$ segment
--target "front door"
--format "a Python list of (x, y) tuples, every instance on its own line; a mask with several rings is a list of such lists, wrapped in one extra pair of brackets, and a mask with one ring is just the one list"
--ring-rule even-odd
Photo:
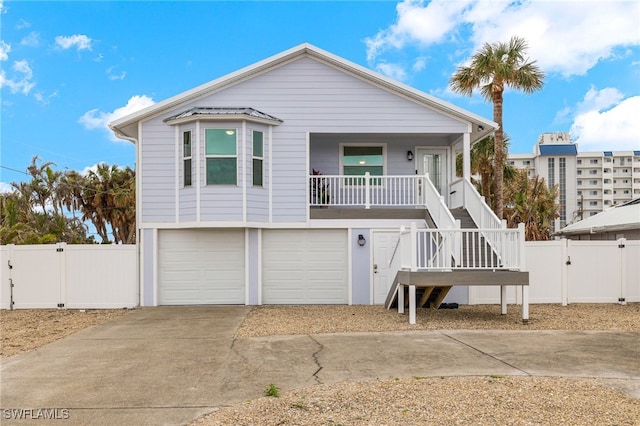
[(396, 247), (399, 237), (398, 231), (373, 231), (373, 304), (384, 304), (392, 281), (395, 277), (396, 271), (389, 270), (389, 263)]
[(430, 180), (441, 195), (447, 194), (446, 188), (447, 186), (445, 169), (446, 165), (446, 151), (441, 149), (417, 149), (417, 170), (419, 175), (429, 174)]

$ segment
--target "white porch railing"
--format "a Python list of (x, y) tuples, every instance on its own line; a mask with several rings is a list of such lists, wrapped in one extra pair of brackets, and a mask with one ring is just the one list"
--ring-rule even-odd
[(486, 203), (485, 198), (479, 194), (474, 186), (470, 181), (463, 179), (462, 181), (464, 196), (464, 205), (470, 215), (479, 228), (484, 229), (506, 229), (506, 221), (499, 219), (493, 211)]
[(470, 270), (493, 270), (497, 269), (518, 270), (524, 270), (524, 247), (525, 237), (523, 223), (514, 229), (417, 229), (414, 222), (409, 230), (401, 228), (399, 241), (389, 266), (393, 267), (391, 277), (400, 269), (413, 271), (424, 270), (434, 271), (459, 269)]
[(424, 206), (425, 202), (423, 189), (425, 177), (413, 175), (399, 176), (373, 176), (367, 173), (363, 176), (333, 175), (310, 175), (310, 206), (358, 206), (368, 209), (374, 206), (396, 207), (415, 206)]

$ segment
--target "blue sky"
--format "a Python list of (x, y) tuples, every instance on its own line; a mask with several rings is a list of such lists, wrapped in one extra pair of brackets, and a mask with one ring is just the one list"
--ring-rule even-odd
[(547, 74), (544, 90), (530, 96), (511, 91), (505, 94), (504, 126), (511, 139), (511, 153), (530, 153), (541, 132), (570, 131), (581, 151), (640, 149), (640, 1), (530, 1), (472, 0), (317, 2), (171, 2), (58, 2), (0, 1), (0, 63), (1, 125), (0, 188), (6, 188), (8, 182), (27, 179), (23, 172), (34, 155), (56, 163), (58, 169), (84, 170), (100, 162), (134, 166), (135, 154), (132, 143), (114, 139), (106, 127), (107, 122), (305, 42), (382, 73), (490, 119), (493, 107), (478, 96), (462, 97), (448, 90), (449, 76), (485, 42), (506, 41), (514, 34), (528, 39), (531, 56)]

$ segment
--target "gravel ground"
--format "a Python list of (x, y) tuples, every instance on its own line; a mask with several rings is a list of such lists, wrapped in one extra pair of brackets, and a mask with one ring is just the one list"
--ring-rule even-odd
[[(482, 377), (400, 378), (393, 380), (383, 380), (326, 384), (284, 392), (278, 398), (267, 397), (220, 409), (193, 422), (193, 426), (230, 425), (428, 425), (640, 425), (640, 402), (607, 386), (603, 381), (592, 379), (517, 376), (507, 377)], [(521, 322), (521, 307), (510, 305), (506, 316), (500, 316), (500, 306), (490, 305), (462, 306), (456, 310), (418, 310), (416, 325), (409, 325), (407, 316), (376, 306), (261, 306), (252, 310), (236, 334), (238, 338), (279, 335), (405, 330), (468, 329), (535, 330), (597, 330), (640, 331), (640, 302), (624, 306), (612, 304), (530, 305), (530, 320), (526, 325)]]
[(27, 309), (23, 310), (0, 310), (0, 335), (1, 339), (0, 350), (0, 358), (4, 358), (24, 352), (47, 344), (88, 327), (110, 320), (124, 314), (127, 310), (77, 310), (55, 309)]
[[(640, 402), (608, 387), (605, 380), (518, 376), (496, 377), (419, 377), (319, 385), (285, 392), (277, 398), (267, 397), (220, 409), (195, 421), (191, 425), (415, 425), (419, 424), (466, 425), (640, 425)], [(640, 303), (632, 303), (625, 306), (614, 304), (574, 304), (564, 307), (557, 305), (530, 305), (530, 323), (522, 324), (520, 306), (509, 305), (509, 314), (501, 317), (499, 305), (462, 306), (456, 310), (418, 310), (416, 325), (409, 326), (407, 316), (375, 306), (260, 306), (252, 310), (238, 331), (236, 338), (280, 335), (406, 330), (467, 329), (528, 330), (595, 330), (640, 331)], [(80, 330), (126, 314), (127, 310), (32, 310), (0, 311), (1, 357), (5, 358), (46, 344)]]
[(282, 335), (411, 330), (468, 329), (521, 330), (597, 330), (640, 331), (640, 303), (631, 303), (626, 305), (612, 304), (573, 304), (566, 306), (550, 304), (530, 305), (530, 315), (528, 324), (522, 324), (521, 306), (509, 305), (507, 315), (500, 315), (500, 305), (463, 305), (457, 309), (417, 309), (417, 324), (409, 325), (407, 314), (402, 315), (393, 310), (387, 310), (380, 306), (265, 306), (255, 307), (249, 314), (237, 333), (238, 338)]

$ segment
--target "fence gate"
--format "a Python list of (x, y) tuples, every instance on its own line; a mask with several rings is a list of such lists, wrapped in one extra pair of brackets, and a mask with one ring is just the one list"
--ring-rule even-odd
[[(60, 243), (35, 246), (9, 246), (9, 260), (10, 264), (9, 277), (13, 286), (13, 309), (28, 308), (51, 308), (64, 307), (63, 303), (64, 299), (62, 281), (64, 270), (64, 249)], [(4, 285), (6, 280), (2, 280)]]

